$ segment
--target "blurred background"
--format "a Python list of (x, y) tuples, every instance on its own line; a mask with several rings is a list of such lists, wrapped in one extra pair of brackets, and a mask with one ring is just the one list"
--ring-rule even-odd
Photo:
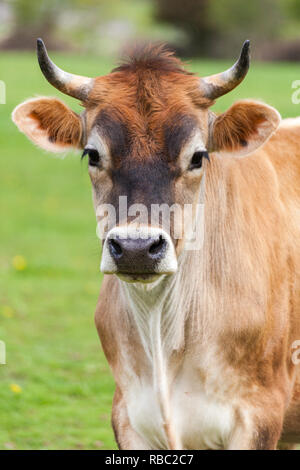
[(35, 53), (36, 38), (42, 36), (56, 64), (68, 71), (82, 75), (95, 76), (108, 73), (118, 59), (124, 46), (139, 41), (163, 41), (187, 61), (189, 69), (201, 76), (219, 72), (230, 66), (237, 58), (244, 39), (250, 39), (253, 59), (248, 76), (237, 89), (218, 100), (215, 110), (223, 111), (239, 98), (254, 98), (261, 99), (276, 107), (284, 117), (300, 115), (299, 105), (292, 104), (292, 81), (300, 79), (300, 0), (99, 0), (0, 0), (0, 79), (6, 84), (6, 103), (0, 105), (0, 339), (6, 343), (7, 365), (0, 365), (0, 449), (112, 449), (116, 447), (110, 423), (110, 415), (114, 384), (99, 343), (93, 317), (102, 277), (99, 272), (100, 253), (86, 162), (80, 162), (80, 155), (75, 153), (64, 159), (55, 158), (36, 148), (18, 131), (9, 118), (15, 106), (25, 99), (37, 95), (59, 96), (76, 111), (80, 111), (80, 105), (70, 98), (62, 95), (48, 84), (39, 70)]
[(265, 60), (298, 60), (300, 56), (300, 41), (299, 37), (300, 17), (300, 0), (251, 0), (251, 2), (238, 0), (66, 0), (5, 0), (0, 2), (1, 23), (0, 28), (0, 48), (4, 50), (32, 50), (33, 39), (42, 35), (50, 48), (59, 50), (89, 52), (110, 56), (116, 55), (124, 44), (137, 40), (160, 40), (168, 42), (177, 52), (192, 57), (231, 57), (233, 48), (240, 45), (247, 36), (260, 46), (254, 52), (254, 57)]

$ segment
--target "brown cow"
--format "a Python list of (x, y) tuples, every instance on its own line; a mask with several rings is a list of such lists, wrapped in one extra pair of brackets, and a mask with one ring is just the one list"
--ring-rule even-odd
[[(237, 86), (247, 73), (249, 62), (249, 42), (244, 44), (239, 60), (227, 72), (200, 79), (184, 70), (182, 64), (162, 46), (145, 47), (137, 51), (124, 63), (106, 76), (93, 79), (71, 75), (61, 70), (49, 59), (43, 42), (38, 40), (38, 55), (41, 68), (48, 81), (63, 92), (81, 100), (85, 109), (79, 116), (56, 98), (38, 98), (26, 101), (14, 110), (13, 119), (21, 131), (42, 148), (56, 152), (81, 147), (88, 156), (96, 211), (109, 203), (117, 212), (114, 224), (108, 216), (106, 230), (102, 228), (103, 242), (102, 271), (109, 274), (104, 277), (96, 313), (96, 323), (103, 347), (116, 381), (112, 418), (116, 439), (121, 449), (275, 449), (280, 439), (286, 444), (300, 442), (300, 375), (299, 368), (300, 312), (299, 281), (300, 259), (300, 121), (294, 120), (281, 121), (275, 108), (250, 100), (239, 101), (223, 114), (217, 115), (209, 109), (215, 99)], [(159, 217), (154, 224), (148, 215), (133, 224), (131, 215), (119, 210), (120, 197), (125, 197), (129, 208), (136, 204), (147, 209), (158, 206)], [(186, 219), (174, 212), (168, 231), (160, 211), (162, 204), (183, 208), (188, 205), (192, 209)], [(192, 249), (187, 249), (191, 228), (203, 235), (203, 240)], [(204, 207), (204, 216), (199, 215), (198, 206)], [(178, 228), (182, 229), (180, 238), (174, 235)]]

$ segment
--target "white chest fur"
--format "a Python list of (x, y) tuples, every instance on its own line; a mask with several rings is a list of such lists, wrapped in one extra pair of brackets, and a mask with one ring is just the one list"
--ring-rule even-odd
[[(166, 296), (166, 285), (153, 292), (152, 301), (146, 289), (142, 293), (139, 287), (130, 286), (124, 293), (129, 310), (130, 320), (135, 325), (142, 344), (145, 356), (143, 362), (148, 364), (144, 374), (140, 373), (137, 378), (133, 373), (129, 361), (123, 368), (128, 370), (125, 374), (126, 405), (131, 425), (151, 449), (169, 449), (171, 440), (174, 447), (185, 449), (217, 449), (226, 447), (234, 426), (234, 410), (226, 392), (232, 381), (232, 376), (220, 362), (220, 357), (212, 345), (205, 347), (195, 355), (184, 356), (178, 368), (171, 361), (172, 353), (183, 346), (185, 316), (180, 297)], [(171, 285), (171, 292), (177, 292), (176, 285)], [(207, 377), (203, 379), (203, 371)]]
[[(185, 363), (182, 370), (168, 388), (168, 409), (170, 424), (173, 433), (176, 437), (176, 445), (182, 449), (221, 449), (226, 447), (234, 427), (234, 413), (232, 405), (219, 399), (218, 394), (208, 394), (203, 384), (197, 380), (189, 366)], [(136, 431), (152, 449), (168, 449), (168, 440), (164, 428), (164, 415), (161, 405), (161, 398), (151, 380), (141, 378), (132, 382), (127, 397), (127, 408), (130, 421), (132, 426)]]

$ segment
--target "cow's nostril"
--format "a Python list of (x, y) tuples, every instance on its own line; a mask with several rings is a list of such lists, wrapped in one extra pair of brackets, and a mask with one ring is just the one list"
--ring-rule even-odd
[(122, 247), (121, 246), (116, 240), (112, 239), (110, 239), (109, 242), (109, 246), (111, 254), (115, 257), (120, 258), (123, 253)]
[(153, 243), (151, 245), (149, 249), (150, 256), (151, 255), (157, 255), (161, 254), (165, 247), (166, 243), (165, 239), (164, 239), (161, 234), (158, 239)]

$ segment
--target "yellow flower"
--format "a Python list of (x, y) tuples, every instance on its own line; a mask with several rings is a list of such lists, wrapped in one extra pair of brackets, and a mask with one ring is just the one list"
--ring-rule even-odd
[(4, 317), (8, 318), (12, 318), (14, 314), (13, 308), (7, 305), (4, 305), (1, 312)]
[(14, 394), (18, 394), (22, 393), (22, 388), (17, 384), (10, 384), (10, 389)]
[(13, 257), (12, 263), (14, 267), (17, 271), (22, 271), (26, 269), (27, 265), (26, 259), (22, 256), (21, 255), (17, 255)]

